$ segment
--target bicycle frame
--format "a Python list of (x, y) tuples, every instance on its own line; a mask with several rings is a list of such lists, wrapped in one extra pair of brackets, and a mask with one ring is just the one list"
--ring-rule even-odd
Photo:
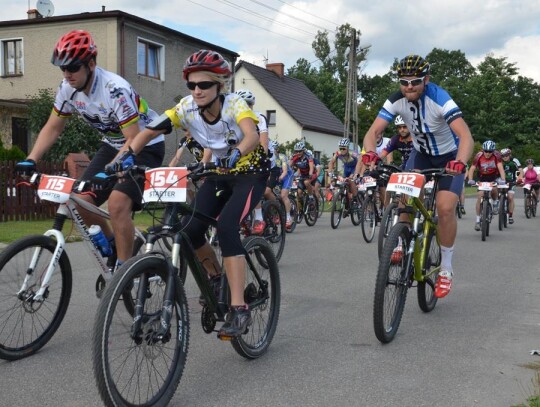
[[(107, 262), (92, 242), (88, 232), (88, 228), (78, 210), (77, 205), (94, 214), (106, 219), (110, 219), (108, 212), (80, 198), (77, 193), (70, 191), (66, 201), (62, 196), (53, 190), (59, 191), (53, 185), (48, 194), (41, 196), (41, 200), (46, 200), (60, 204), (57, 210), (54, 222), (53, 228), (44, 232), (44, 236), (53, 237), (56, 241), (56, 247), (50, 262), (45, 272), (41, 281), (40, 287), (33, 297), (33, 301), (41, 302), (45, 300), (43, 296), (58, 265), (61, 256), (65, 249), (66, 242), (62, 230), (65, 220), (70, 219), (72, 220), (97, 264), (104, 279), (108, 280), (112, 277), (112, 273), (109, 269)], [(38, 262), (41, 253), (41, 249), (37, 248), (34, 252), (26, 275), (20, 290), (16, 295), (20, 295), (24, 292), (32, 285), (33, 271)], [(41, 177), (48, 177), (54, 180), (76, 181), (66, 177), (53, 177), (44, 175)], [(34, 174), (29, 184), (37, 184), (38, 174)], [(144, 241), (144, 237), (141, 232), (135, 229), (136, 235)], [(84, 183), (80, 183), (78, 188), (80, 191), (84, 187)]]

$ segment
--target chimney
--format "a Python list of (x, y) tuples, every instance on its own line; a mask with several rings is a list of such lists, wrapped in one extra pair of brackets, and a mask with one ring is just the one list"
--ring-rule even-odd
[(27, 11), (28, 17), (28, 19), (33, 19), (42, 18), (42, 16), (38, 11), (37, 9), (30, 9)]
[(282, 63), (270, 63), (266, 65), (266, 69), (271, 71), (278, 75), (281, 79), (284, 75), (284, 64)]

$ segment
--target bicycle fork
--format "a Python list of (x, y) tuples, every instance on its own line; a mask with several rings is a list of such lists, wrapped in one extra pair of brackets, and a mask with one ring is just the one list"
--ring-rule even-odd
[(43, 302), (46, 298), (50, 280), (62, 254), (64, 252), (65, 242), (63, 235), (60, 231), (52, 229), (45, 232), (44, 236), (54, 236), (57, 242), (53, 255), (53, 257), (46, 270), (41, 280), (41, 285), (37, 292), (33, 295), (27, 290), (34, 285), (34, 272), (39, 261), (42, 251), (39, 247), (35, 249), (30, 263), (26, 272), (26, 276), (20, 289), (17, 293), (18, 299), (30, 302)]

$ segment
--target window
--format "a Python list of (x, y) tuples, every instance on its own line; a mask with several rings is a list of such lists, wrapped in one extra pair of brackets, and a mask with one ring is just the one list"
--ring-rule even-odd
[(29, 142), (28, 123), (28, 119), (22, 118), (12, 117), (12, 145), (19, 147), (27, 155), (29, 151), (28, 148)]
[(23, 62), (23, 44), (22, 39), (11, 39), (7, 40), (1, 40), (1, 51), (2, 55), (1, 68), (2, 66), (1, 72), (2, 76), (19, 76), (23, 74), (24, 63)]
[(267, 114), (266, 115), (268, 123), (266, 124), (274, 126), (276, 125), (276, 111), (274, 110), (267, 110)]
[(164, 73), (163, 69), (164, 65), (164, 48), (162, 45), (151, 42), (147, 40), (138, 39), (137, 50), (137, 74), (163, 80)]

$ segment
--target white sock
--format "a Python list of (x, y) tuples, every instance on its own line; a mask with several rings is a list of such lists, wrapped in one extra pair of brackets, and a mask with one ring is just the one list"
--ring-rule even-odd
[(477, 215), (476, 218), (476, 223), (480, 223), (481, 216)]
[(260, 208), (253, 210), (255, 211), (255, 220), (263, 220), (262, 213), (262, 209)]
[(453, 271), (452, 266), (452, 258), (454, 250), (454, 246), (450, 247), (446, 247), (441, 245), (441, 267), (450, 271), (451, 272)]

